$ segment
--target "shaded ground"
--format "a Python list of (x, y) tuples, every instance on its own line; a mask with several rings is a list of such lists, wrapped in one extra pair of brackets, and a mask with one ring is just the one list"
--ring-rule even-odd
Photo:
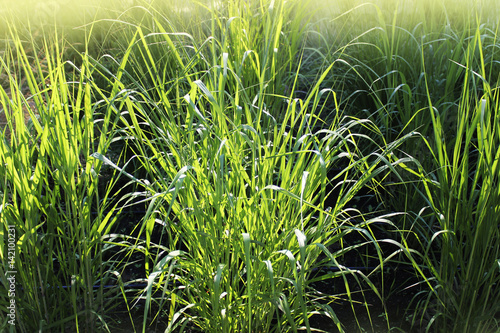
[[(385, 296), (385, 303), (387, 311), (387, 316), (385, 313), (383, 303), (375, 293), (367, 288), (364, 288), (363, 294), (359, 293), (360, 287), (356, 287), (356, 283), (353, 278), (349, 279), (353, 299), (352, 308), (350, 303), (347, 299), (331, 305), (338, 318), (344, 326), (345, 332), (371, 332), (375, 333), (388, 332), (394, 332), (417, 333), (421, 331), (416, 328), (412, 328), (409, 321), (411, 313), (405, 312), (412, 299), (419, 290), (417, 287), (407, 288), (416, 282), (416, 278), (413, 272), (401, 268), (384, 273), (384, 285), (387, 291), (394, 287), (391, 294)], [(328, 280), (316, 285), (318, 289), (325, 293), (334, 294), (345, 292), (344, 282), (338, 278), (334, 280)], [(319, 328), (332, 333), (339, 332), (335, 325), (327, 318), (313, 317), (311, 323)], [(371, 278), (378, 290), (382, 290), (381, 276)], [(364, 304), (365, 300), (367, 305)]]

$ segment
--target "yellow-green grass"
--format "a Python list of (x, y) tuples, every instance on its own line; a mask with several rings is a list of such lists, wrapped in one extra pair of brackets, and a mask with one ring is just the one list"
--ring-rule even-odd
[[(487, 1), (441, 2), (382, 1), (366, 3), (295, 1), (170, 2), (94, 2), (84, 5), (56, 1), (4, 8), (0, 98), (8, 131), (0, 144), (1, 224), (17, 226), (17, 328), (22, 331), (113, 330), (113, 307), (128, 308), (131, 322), (137, 302), (145, 304), (142, 326), (160, 318), (168, 322), (167, 331), (279, 332), (313, 330), (315, 314), (327, 317), (342, 331), (342, 319), (335, 315), (334, 301), (341, 296), (354, 303), (349, 276), (384, 300), (388, 291), (383, 284), (378, 289), (371, 278), (392, 264), (412, 266), (421, 286), (408, 308), (411, 325), (429, 331), (493, 332), (498, 329), (499, 298), (498, 167), (499, 148), (497, 23), (494, 6)], [(145, 205), (146, 209), (126, 234), (119, 234), (117, 222), (125, 216), (124, 210)], [(348, 294), (318, 294), (315, 282), (332, 278), (344, 284)], [(354, 256), (379, 266), (370, 276), (344, 266), (343, 261)], [(354, 198), (369, 188), (377, 205), (356, 209)], [(391, 232), (377, 240), (374, 224)], [(358, 245), (344, 242), (355, 233), (363, 240)], [(6, 312), (1, 312), (3, 329), (11, 329)], [(137, 260), (141, 261), (131, 280), (126, 276)]]

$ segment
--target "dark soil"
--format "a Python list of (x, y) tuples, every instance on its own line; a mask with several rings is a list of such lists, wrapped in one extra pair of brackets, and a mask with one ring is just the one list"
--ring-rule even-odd
[[(386, 290), (383, 301), (366, 285), (359, 285), (353, 277), (349, 277), (348, 280), (354, 302), (350, 303), (347, 296), (342, 300), (330, 305), (343, 326), (344, 332), (371, 332), (375, 333), (384, 332), (395, 332), (418, 333), (422, 331), (415, 327), (411, 327), (411, 311), (408, 307), (413, 298), (420, 290), (417, 286), (409, 287), (417, 282), (416, 274), (409, 270), (401, 268), (386, 271), (383, 276), (383, 284), (381, 274), (369, 277), (379, 291)], [(341, 294), (345, 292), (344, 280), (337, 278), (317, 283), (316, 288), (326, 294)], [(331, 333), (339, 332), (338, 328), (330, 319), (317, 316), (311, 318), (311, 325)]]

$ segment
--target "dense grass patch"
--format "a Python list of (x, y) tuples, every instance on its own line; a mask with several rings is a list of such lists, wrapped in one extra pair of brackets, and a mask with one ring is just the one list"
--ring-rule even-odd
[[(69, 3), (52, 2), (34, 15), (32, 6), (5, 8), (0, 69), (2, 135), (0, 145), (2, 263), (1, 275), (6, 297), (2, 298), (1, 327), (7, 331), (114, 331), (124, 326), (121, 311), (136, 329), (146, 332), (152, 324), (168, 332), (287, 332), (353, 329), (339, 314), (347, 303), (360, 330), (406, 330), (437, 332), (498, 332), (500, 299), (499, 170), (498, 22), (486, 3), (466, 2), (469, 13), (452, 2), (318, 2), (294, 1), (163, 2), (131, 1), (120, 6), (96, 2), (62, 11)], [(9, 279), (15, 273), (16, 326), (9, 324)], [(8, 268), (7, 230), (15, 230), (15, 269)], [(405, 288), (412, 294), (405, 304), (391, 304), (389, 296)], [(391, 274), (410, 274), (411, 285), (392, 285)], [(395, 306), (405, 312), (406, 323), (394, 321), (390, 314)], [(373, 310), (375, 304), (383, 310), (381, 319)]]

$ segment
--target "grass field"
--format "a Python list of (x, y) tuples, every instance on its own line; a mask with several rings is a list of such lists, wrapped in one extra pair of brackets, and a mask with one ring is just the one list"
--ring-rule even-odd
[(83, 5), (69, 0), (27, 1), (5, 5), (0, 12), (0, 224), (1, 290), (0, 328), (6, 332), (314, 332), (498, 332), (500, 316), (500, 165), (500, 51), (498, 11), (495, 1), (310, 1), (306, 0), (162, 1), (90, 1)]

